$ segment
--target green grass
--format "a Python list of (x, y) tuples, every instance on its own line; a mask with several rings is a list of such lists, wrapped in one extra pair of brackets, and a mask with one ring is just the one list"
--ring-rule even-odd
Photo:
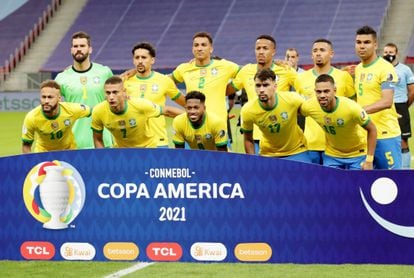
[[(180, 277), (224, 277), (228, 278), (251, 277), (365, 277), (391, 277), (412, 277), (414, 270), (414, 266), (402, 265), (352, 265), (348, 264), (338, 265), (327, 265), (309, 264), (305, 265), (291, 264), (250, 264), (238, 263), (234, 264), (224, 263), (155, 263), (143, 269), (134, 272), (124, 277), (155, 277), (159, 278)], [(32, 261), (17, 262), (7, 261), (0, 261), (0, 267), (3, 277), (103, 277), (129, 267), (135, 263), (117, 262), (54, 262)]]
[(23, 121), (24, 117), (26, 113), (24, 112), (1, 112), (0, 115), (0, 156), (6, 156), (20, 154), (21, 152), (21, 133)]
[[(0, 157), (5, 156), (16, 155), (21, 153), (21, 129), (24, 117), (26, 113), (24, 112), (0, 112)], [(236, 126), (238, 116), (240, 111), (240, 107), (236, 107), (230, 112), (236, 116), (230, 121), (233, 135), (233, 139), (232, 152), (240, 153), (244, 153), (243, 137), (240, 133), (240, 128)], [(414, 106), (410, 106), (411, 120), (411, 125), (414, 130)], [(410, 149), (412, 153), (412, 157), (414, 158), (414, 140), (412, 137), (409, 141)], [(171, 134), (171, 118), (167, 118), (167, 125), (168, 133)], [(414, 168), (414, 162), (412, 158), (411, 168)], [(170, 147), (173, 147), (172, 142), (170, 142)]]

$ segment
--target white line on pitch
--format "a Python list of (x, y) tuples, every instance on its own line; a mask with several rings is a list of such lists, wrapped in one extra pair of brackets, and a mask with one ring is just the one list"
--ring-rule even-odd
[(133, 265), (133, 266), (126, 268), (104, 277), (105, 278), (114, 278), (121, 277), (136, 271), (144, 268), (154, 263), (152, 262), (138, 262), (138, 263)]

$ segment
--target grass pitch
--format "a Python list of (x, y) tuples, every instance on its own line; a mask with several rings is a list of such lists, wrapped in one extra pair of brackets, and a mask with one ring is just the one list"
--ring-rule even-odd
[[(147, 267), (124, 276), (125, 277), (155, 277), (159, 278), (182, 277), (203, 277), (207, 278), (216, 277), (236, 278), (245, 277), (337, 277), (362, 277), (367, 278), (390, 277), (412, 277), (414, 274), (414, 266), (400, 265), (352, 265), (348, 264), (338, 265), (320, 265), (316, 264), (308, 265), (286, 264), (275, 264), (215, 263), (155, 263)], [(0, 269), (3, 277), (118, 277), (115, 273), (120, 270), (125, 269), (135, 264), (134, 263), (120, 262), (55, 262), (33, 261), (14, 262), (10, 261), (0, 261)]]

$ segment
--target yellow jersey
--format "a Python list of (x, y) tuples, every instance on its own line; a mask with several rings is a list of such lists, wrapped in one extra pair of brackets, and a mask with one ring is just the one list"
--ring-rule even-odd
[(177, 145), (184, 145), (186, 141), (192, 149), (196, 149), (217, 150), (217, 147), (226, 146), (228, 142), (227, 127), (225, 123), (215, 115), (211, 115), (205, 112), (202, 125), (195, 128), (188, 118), (186, 113), (183, 113), (174, 118), (172, 125), (173, 125), (173, 142)]
[[(313, 68), (297, 75), (294, 85), (296, 92), (306, 99), (316, 98), (315, 91), (315, 81), (319, 74)], [(308, 117), (305, 120), (305, 129), (304, 133), (307, 140), (309, 150), (321, 151), (325, 150), (325, 140), (324, 131), (312, 118)], [(351, 98), (355, 97), (355, 92), (353, 84), (353, 80), (351, 76), (348, 72), (340, 70), (332, 66), (328, 74), (334, 78), (336, 89), (336, 95)]]
[(91, 113), (90, 107), (83, 104), (75, 103), (59, 102), (59, 112), (55, 117), (49, 118), (44, 114), (40, 105), (29, 112), (25, 117), (22, 130), (22, 138), (23, 142), (32, 143), (35, 141), (33, 152), (43, 152), (57, 150), (75, 149), (77, 148), (72, 128), (77, 119), (87, 117), (89, 117)]
[[(398, 81), (398, 77), (392, 64), (386, 61), (383, 58), (379, 57), (370, 64), (365, 66), (360, 63), (355, 69), (355, 88), (357, 92), (357, 102), (363, 107), (379, 101), (382, 97), (382, 88), (384, 87), (392, 89)], [(398, 115), (393, 104), (391, 108), (385, 109), (375, 113), (370, 114), (370, 116), (377, 129), (377, 139), (384, 139), (396, 137), (401, 134), (400, 128), (398, 122)]]
[[(132, 98), (145, 98), (161, 106), (165, 106), (167, 95), (172, 100), (176, 100), (181, 94), (173, 81), (167, 76), (157, 72), (152, 71), (149, 77), (143, 78), (136, 76), (131, 77), (124, 82), (124, 86), (128, 95)], [(162, 115), (158, 117), (150, 119), (150, 127), (158, 139), (157, 146), (168, 146), (168, 138), (165, 117)]]
[(345, 97), (340, 97), (336, 97), (336, 107), (330, 112), (324, 110), (320, 105), (316, 98), (311, 98), (304, 103), (301, 108), (301, 112), (304, 116), (308, 116), (315, 120), (324, 132), (324, 135), (326, 139), (326, 146), (325, 153), (330, 156), (341, 158), (348, 158), (366, 155), (367, 147), (367, 140), (366, 132), (362, 127), (366, 126), (369, 123), (370, 119), (368, 115), (363, 109), (363, 108), (354, 101)]
[(305, 137), (301, 129), (297, 123), (297, 117), (298, 109), (304, 101), (299, 95), (294, 92), (278, 92), (276, 95), (276, 104), (270, 109), (264, 108), (258, 99), (248, 102), (242, 107), (241, 112), (242, 124), (240, 129), (244, 132), (252, 132), (254, 124), (258, 126), (263, 134), (260, 143), (260, 155), (280, 157), (293, 155), (303, 152), (307, 150)]
[(206, 111), (210, 114), (216, 114), (221, 119), (227, 123), (226, 87), (229, 81), (234, 78), (239, 70), (239, 65), (224, 59), (218, 60), (212, 58), (210, 64), (203, 66), (197, 66), (194, 61), (187, 63), (180, 64), (172, 73), (172, 76), (176, 83), (180, 83), (184, 82), (186, 87), (187, 92), (196, 90), (205, 94), (206, 98)]
[(157, 139), (149, 126), (149, 118), (157, 117), (162, 114), (162, 109), (159, 105), (155, 104), (148, 100), (139, 98), (125, 101), (125, 107), (124, 111), (118, 114), (114, 113), (110, 109), (109, 103), (106, 101), (99, 104), (93, 109), (92, 116), (92, 128), (95, 132), (102, 133), (104, 127), (112, 133), (115, 141), (114, 147), (124, 148), (133, 147), (143, 147), (150, 148), (157, 147)]
[[(243, 89), (245, 90), (249, 101), (257, 99), (257, 96), (255, 88), (255, 82), (254, 77), (258, 70), (257, 64), (248, 64), (243, 66), (231, 83), (236, 91)], [(286, 66), (281, 66), (274, 64), (272, 64), (271, 68), (274, 72), (276, 76), (277, 87), (277, 91), (289, 91), (289, 88), (294, 85), (297, 73), (293, 68)], [(254, 126), (253, 136), (255, 140), (260, 140), (262, 135), (260, 129)]]

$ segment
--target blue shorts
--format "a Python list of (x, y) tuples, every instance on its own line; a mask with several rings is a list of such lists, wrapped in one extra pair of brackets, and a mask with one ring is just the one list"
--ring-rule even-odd
[(308, 163), (312, 163), (309, 155), (309, 151), (305, 151), (300, 153), (288, 156), (282, 157), (281, 158), (293, 161), (296, 161)]
[(309, 150), (309, 155), (312, 163), (314, 164), (323, 165), (323, 151), (316, 151)]
[(401, 141), (401, 136), (397, 136), (397, 137), (385, 139), (377, 139), (376, 149), (374, 156), (374, 169), (402, 169)]
[(260, 151), (260, 141), (258, 140), (254, 140), (255, 154), (258, 155)]
[(334, 157), (324, 154), (323, 155), (323, 165), (326, 166), (340, 169), (353, 170), (361, 170), (361, 165), (365, 162), (366, 156), (364, 155), (356, 157), (348, 158), (342, 158)]

